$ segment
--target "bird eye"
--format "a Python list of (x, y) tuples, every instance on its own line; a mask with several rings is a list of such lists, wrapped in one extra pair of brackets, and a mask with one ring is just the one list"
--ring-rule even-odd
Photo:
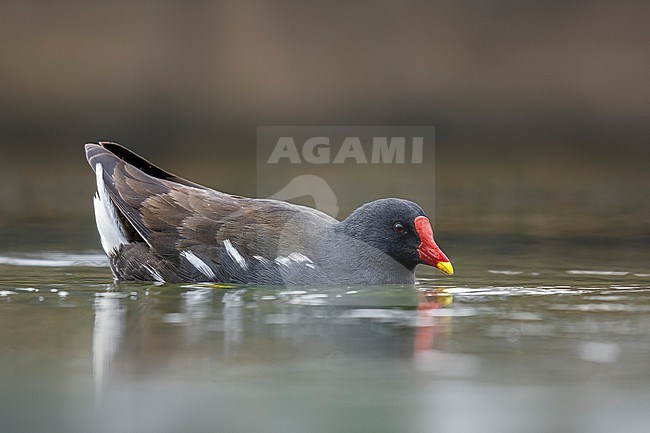
[(394, 224), (393, 229), (396, 233), (401, 234), (405, 232), (405, 228), (403, 224), (398, 222)]

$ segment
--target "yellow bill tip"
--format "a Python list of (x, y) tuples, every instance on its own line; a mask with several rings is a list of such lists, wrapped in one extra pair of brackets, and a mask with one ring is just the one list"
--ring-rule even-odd
[(444, 273), (449, 275), (453, 275), (454, 274), (454, 270), (452, 265), (451, 262), (445, 262), (441, 261), (436, 263), (435, 267)]

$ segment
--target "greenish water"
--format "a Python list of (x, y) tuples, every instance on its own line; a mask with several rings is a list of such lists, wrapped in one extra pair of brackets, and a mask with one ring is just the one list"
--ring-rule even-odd
[(439, 239), (458, 271), (452, 278), (421, 268), (416, 287), (293, 288), (225, 287), (194, 285), (113, 284), (101, 252), (64, 249), (39, 248), (37, 238), (14, 250), (5, 245), (0, 257), (0, 400), (2, 432), (347, 432), (563, 432), (646, 432), (650, 404), (650, 251), (647, 240), (547, 239), (451, 236)]

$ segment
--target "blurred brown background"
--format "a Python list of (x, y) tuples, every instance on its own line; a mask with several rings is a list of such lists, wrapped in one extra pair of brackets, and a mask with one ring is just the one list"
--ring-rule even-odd
[(436, 224), (448, 233), (510, 233), (545, 236), (649, 236), (650, 86), (650, 4), (643, 2), (522, 2), (518, 1), (418, 2), (195, 1), (57, 2), (4, 0), (0, 4), (0, 221), (5, 245), (20, 245), (21, 239), (11, 235), (13, 227), (34, 224), (39, 230), (56, 230), (57, 225), (78, 224), (84, 236), (77, 245), (96, 246), (92, 217), (93, 177), (83, 158), (82, 144), (103, 138), (125, 144), (171, 170), (202, 183), (244, 195), (255, 194), (255, 146), (257, 125), (436, 125)]

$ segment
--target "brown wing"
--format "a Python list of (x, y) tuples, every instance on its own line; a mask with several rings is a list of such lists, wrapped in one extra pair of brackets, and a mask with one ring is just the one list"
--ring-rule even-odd
[(311, 249), (319, 237), (313, 234), (337, 221), (316, 210), (279, 201), (250, 199), (219, 192), (193, 183), (164, 171), (119, 145), (87, 144), (86, 150), (89, 163), (95, 170), (98, 163), (102, 165), (105, 184), (110, 197), (126, 222), (134, 229), (133, 237), (137, 236), (147, 243), (152, 250), (171, 261), (178, 261), (181, 250), (191, 250), (217, 261), (227, 239), (241, 254), (274, 258), (286, 251), (302, 251)]

